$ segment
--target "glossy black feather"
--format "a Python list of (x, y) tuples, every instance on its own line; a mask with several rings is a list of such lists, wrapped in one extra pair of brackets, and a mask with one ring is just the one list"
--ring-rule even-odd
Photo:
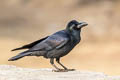
[(46, 37), (41, 39), (33, 42), (29, 44), (23, 46), (19, 48), (16, 48), (10, 51), (14, 51), (24, 49), (29, 49), (33, 47), (34, 46), (47, 38), (48, 38), (48, 36)]
[(56, 59), (57, 63), (61, 65), (66, 71), (67, 69), (67, 68), (59, 62), (60, 58), (66, 55), (80, 42), (81, 38), (80, 34), (81, 32), (82, 27), (87, 26), (88, 24), (84, 22), (80, 22), (80, 23), (75, 20), (73, 20), (69, 22), (66, 28), (67, 29), (61, 30), (51, 35), (39, 40), (29, 44), (23, 46), (19, 48), (13, 49), (12, 51), (23, 49), (28, 49), (28, 50), (18, 54), (18, 55), (15, 56), (9, 59), (9, 61), (12, 61), (17, 60), (26, 56), (43, 56), (44, 58), (48, 58), (50, 59), (50, 63), (58, 70), (60, 70), (59, 68), (55, 66), (54, 62), (54, 58)]

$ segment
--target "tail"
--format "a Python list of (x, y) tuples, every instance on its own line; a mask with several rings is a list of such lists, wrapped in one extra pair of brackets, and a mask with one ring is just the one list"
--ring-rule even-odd
[(23, 48), (17, 48), (12, 50), (10, 51), (14, 51), (22, 49)]
[(27, 47), (19, 47), (21, 48), (16, 48), (10, 51), (14, 51), (23, 49), (27, 49)]
[(20, 53), (17, 55), (9, 59), (8, 61), (14, 61), (19, 59), (25, 56), (27, 56), (31, 53), (27, 51), (23, 51), (25, 52)]

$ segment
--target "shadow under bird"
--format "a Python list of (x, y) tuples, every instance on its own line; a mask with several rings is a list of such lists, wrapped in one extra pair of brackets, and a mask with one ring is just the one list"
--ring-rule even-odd
[[(80, 42), (81, 38), (80, 36), (81, 30), (83, 27), (89, 25), (85, 22), (79, 22), (75, 20), (70, 21), (67, 25), (66, 28), (66, 29), (59, 31), (51, 35), (41, 39), (29, 44), (23, 46), (19, 48), (14, 49), (11, 51), (14, 51), (24, 49), (29, 49), (25, 51), (20, 53), (17, 55), (9, 59), (8, 61), (13, 61), (17, 60), (26, 56), (44, 56), (42, 57), (46, 58), (50, 59), (50, 62), (52, 66), (56, 68), (56, 70), (53, 70), (58, 72), (71, 71), (75, 69), (69, 69), (63, 65), (60, 61), (60, 58), (66, 55)], [(58, 68), (54, 63), (54, 59), (56, 59), (56, 62), (64, 68), (62, 69)]]

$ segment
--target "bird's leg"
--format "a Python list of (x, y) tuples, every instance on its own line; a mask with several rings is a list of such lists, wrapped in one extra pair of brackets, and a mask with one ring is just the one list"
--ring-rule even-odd
[(61, 62), (60, 64), (60, 58), (56, 58), (56, 62), (61, 65), (64, 69), (66, 71), (74, 71), (76, 69), (69, 69), (65, 67)]
[(52, 71), (56, 71), (55, 72), (60, 70), (54, 63), (54, 58), (51, 58), (50, 61), (51, 65), (57, 69), (58, 70), (54, 70)]
[(60, 63), (60, 58), (56, 58), (56, 62), (62, 66), (66, 71), (67, 69), (64, 65)]

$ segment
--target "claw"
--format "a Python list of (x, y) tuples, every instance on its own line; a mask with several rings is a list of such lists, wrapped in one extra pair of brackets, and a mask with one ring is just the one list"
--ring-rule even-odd
[(54, 72), (68, 72), (68, 70), (63, 69), (60, 69), (56, 70), (51, 70)]
[(75, 71), (75, 69), (59, 69), (57, 70), (51, 70), (54, 72), (66, 72), (71, 71)]
[(75, 71), (75, 69), (66, 69), (69, 71)]

